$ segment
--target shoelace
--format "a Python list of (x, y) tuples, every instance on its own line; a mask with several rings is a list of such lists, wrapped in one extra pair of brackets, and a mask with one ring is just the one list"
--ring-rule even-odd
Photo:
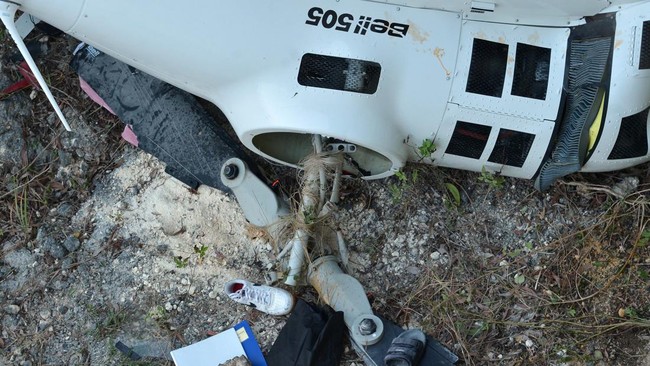
[(245, 287), (235, 292), (230, 294), (230, 297), (235, 300), (240, 300), (246, 302), (266, 305), (267, 307), (270, 303), (271, 299), (270, 293), (254, 287)]

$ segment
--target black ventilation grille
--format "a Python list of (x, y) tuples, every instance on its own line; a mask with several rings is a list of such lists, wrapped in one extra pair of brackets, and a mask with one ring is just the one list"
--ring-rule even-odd
[(479, 39), (474, 39), (473, 44), (472, 55), (467, 85), (466, 92), (496, 97), (501, 97), (503, 89), (506, 72), (508, 53), (508, 45)]
[(640, 56), (639, 69), (650, 69), (650, 21), (644, 21), (643, 25)]
[(304, 86), (337, 90), (367, 94), (372, 94), (376, 92), (378, 86), (381, 70), (381, 65), (375, 62), (313, 54), (305, 54), (302, 58), (298, 76), (298, 83)]
[(648, 123), (648, 116), (650, 109), (647, 109), (634, 115), (623, 118), (621, 124), (619, 133), (613, 149), (609, 156), (610, 160), (626, 159), (644, 156), (648, 154), (648, 133), (647, 129)]
[(527, 133), (505, 129), (500, 129), (496, 144), (489, 158), (490, 162), (516, 167), (522, 167), (524, 164), (535, 138), (535, 135)]
[(478, 159), (480, 158), (487, 143), (491, 130), (491, 126), (480, 125), (461, 121), (457, 121), (456, 125), (448, 147), (445, 152), (447, 154), (451, 154), (471, 158)]
[(529, 45), (527, 44), (517, 43), (515, 69), (511, 94), (518, 96), (542, 100), (546, 99), (548, 84), (550, 65), (551, 49)]

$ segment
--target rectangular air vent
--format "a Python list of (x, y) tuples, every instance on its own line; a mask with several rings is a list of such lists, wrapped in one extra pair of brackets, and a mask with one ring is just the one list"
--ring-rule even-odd
[(302, 59), (298, 75), (298, 80), (299, 84), (304, 86), (337, 90), (367, 94), (374, 94), (378, 86), (381, 70), (381, 65), (375, 62), (314, 54), (305, 54)]
[(498, 137), (494, 148), (489, 158), (490, 162), (516, 167), (522, 167), (526, 160), (531, 147), (535, 139), (535, 135), (527, 133), (505, 129), (500, 129)]
[(471, 12), (476, 13), (486, 13), (486, 12), (490, 13), (494, 12), (495, 8), (495, 3), (491, 2), (481, 1), (472, 1), (471, 4)]
[(626, 159), (644, 156), (648, 154), (648, 133), (647, 129), (648, 123), (648, 117), (650, 109), (647, 109), (634, 115), (623, 118), (620, 125), (620, 130), (617, 139), (608, 159), (613, 160)]
[(450, 141), (445, 153), (455, 155), (476, 159), (480, 158), (484, 150), (491, 132), (491, 127), (487, 126), (460, 121), (457, 121), (456, 125)]
[(642, 36), (641, 45), (639, 67), (641, 69), (650, 69), (650, 21), (645, 21), (643, 24)]
[(516, 53), (515, 69), (511, 94), (513, 95), (535, 99), (545, 100), (547, 92), (549, 76), (551, 53), (551, 49), (547, 48), (539, 47), (522, 43), (518, 43)]
[(506, 72), (509, 45), (480, 39), (474, 39), (473, 44), (471, 61), (466, 89), (466, 92), (495, 97), (501, 97), (503, 89)]

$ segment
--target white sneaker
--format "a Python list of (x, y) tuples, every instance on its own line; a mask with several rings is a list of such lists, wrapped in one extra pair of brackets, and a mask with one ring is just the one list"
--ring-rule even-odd
[(242, 304), (254, 307), (258, 310), (273, 315), (286, 315), (292, 310), (294, 303), (294, 297), (287, 291), (282, 289), (264, 285), (254, 284), (246, 280), (238, 279), (226, 283), (225, 287), (225, 291), (231, 299)]

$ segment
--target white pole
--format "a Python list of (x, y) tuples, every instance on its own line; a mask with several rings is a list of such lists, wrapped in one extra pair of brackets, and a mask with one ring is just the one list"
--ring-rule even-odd
[(0, 2), (1, 10), (0, 17), (7, 30), (11, 36), (39, 84), (46, 95), (48, 100), (54, 108), (57, 115), (67, 131), (72, 131), (66, 119), (54, 98), (42, 75), (37, 67), (17, 29), (14, 21), (16, 12), (19, 9), (17, 4), (1, 1)]

